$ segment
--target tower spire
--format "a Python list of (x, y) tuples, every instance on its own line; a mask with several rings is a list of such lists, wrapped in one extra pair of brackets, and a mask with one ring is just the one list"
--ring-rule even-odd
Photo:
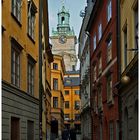
[(61, 3), (63, 7), (64, 5), (64, 0), (61, 0)]

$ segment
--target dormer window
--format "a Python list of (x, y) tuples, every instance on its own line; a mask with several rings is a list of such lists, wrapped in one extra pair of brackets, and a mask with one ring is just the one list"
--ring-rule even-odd
[(64, 24), (65, 18), (63, 16), (61, 19), (61, 23)]

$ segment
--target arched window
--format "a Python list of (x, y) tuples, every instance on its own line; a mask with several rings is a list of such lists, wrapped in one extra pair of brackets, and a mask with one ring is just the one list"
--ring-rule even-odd
[(65, 18), (63, 16), (61, 19), (61, 24), (64, 24), (65, 20)]

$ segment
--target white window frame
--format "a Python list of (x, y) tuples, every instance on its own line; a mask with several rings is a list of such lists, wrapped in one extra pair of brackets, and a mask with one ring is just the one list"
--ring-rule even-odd
[(107, 42), (107, 63), (109, 63), (112, 59), (112, 37), (110, 37)]
[(93, 50), (97, 49), (96, 48), (96, 33), (93, 38)]
[(108, 1), (107, 10), (107, 21), (109, 22), (112, 16), (112, 1), (110, 0)]
[(58, 108), (58, 97), (53, 97), (53, 108)]
[(30, 60), (28, 60), (28, 93), (33, 96), (34, 94), (34, 88), (35, 84), (34, 80), (35, 76), (34, 69), (34, 63)]
[(100, 40), (102, 36), (102, 24), (100, 23), (98, 27), (98, 39), (100, 42)]
[(21, 6), (22, 0), (12, 0), (12, 13), (20, 23), (21, 20)]
[(37, 11), (36, 12), (36, 7), (32, 0), (28, 3), (28, 34), (34, 41), (35, 39), (35, 19), (36, 21), (35, 17), (36, 19), (35, 15)]
[(12, 43), (11, 58), (11, 83), (18, 87), (20, 87), (20, 51), (14, 48), (17, 46), (13, 43)]

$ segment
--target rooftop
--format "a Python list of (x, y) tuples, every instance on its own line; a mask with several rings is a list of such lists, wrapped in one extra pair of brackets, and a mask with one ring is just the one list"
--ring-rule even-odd
[(80, 77), (65, 77), (64, 80), (64, 86), (79, 86), (80, 84)]

